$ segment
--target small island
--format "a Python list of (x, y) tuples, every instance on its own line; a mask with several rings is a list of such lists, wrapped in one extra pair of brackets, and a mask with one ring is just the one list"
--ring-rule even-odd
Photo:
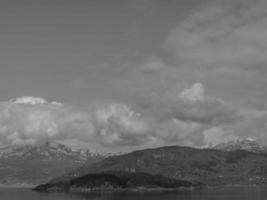
[(154, 175), (146, 173), (141, 173), (119, 172), (105, 172), (97, 174), (88, 174), (68, 181), (56, 182), (48, 182), (50, 183), (40, 185), (32, 190), (46, 192), (82, 192), (105, 191), (123, 191), (127, 190), (136, 191), (152, 191), (173, 190), (190, 189), (198, 187), (201, 187), (202, 183), (195, 183), (183, 180), (179, 180), (167, 178), (160, 175)]

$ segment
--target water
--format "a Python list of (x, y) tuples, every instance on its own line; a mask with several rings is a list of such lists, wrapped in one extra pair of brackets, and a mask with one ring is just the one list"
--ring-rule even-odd
[(178, 200), (176, 199), (183, 200), (267, 200), (267, 186), (264, 187), (255, 187), (229, 188), (211, 189), (207, 189), (195, 191), (177, 192), (160, 192), (140, 193), (126, 192), (122, 193), (82, 194), (74, 194), (52, 193), (41, 193), (32, 191), (28, 189), (0, 188), (0, 200)]

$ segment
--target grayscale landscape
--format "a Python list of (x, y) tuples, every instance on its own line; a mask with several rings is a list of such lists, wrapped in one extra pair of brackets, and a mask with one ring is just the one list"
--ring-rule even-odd
[(176, 200), (265, 200), (267, 196), (267, 11), (267, 1), (263, 0), (78, 0), (0, 0), (0, 178), (0, 200)]

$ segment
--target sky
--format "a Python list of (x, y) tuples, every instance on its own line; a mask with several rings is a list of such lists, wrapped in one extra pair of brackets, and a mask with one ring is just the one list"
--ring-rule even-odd
[(70, 145), (96, 149), (100, 151), (124, 151), (168, 145), (181, 145), (197, 147), (210, 146), (220, 143), (245, 138), (251, 138), (267, 146), (267, 3), (263, 0), (139, 0), (132, 1), (118, 0), (76, 0), (1, 0), (0, 6), (0, 146), (10, 145), (41, 144), (47, 141), (57, 141)]

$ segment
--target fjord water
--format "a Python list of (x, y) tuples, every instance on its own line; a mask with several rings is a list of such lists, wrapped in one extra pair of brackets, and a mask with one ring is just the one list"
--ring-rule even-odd
[(267, 200), (267, 186), (262, 187), (229, 187), (213, 189), (205, 189), (193, 191), (173, 192), (130, 192), (112, 193), (110, 192), (89, 194), (53, 193), (47, 193), (35, 192), (29, 189), (25, 189), (3, 188), (0, 189), (0, 199), (3, 200), (177, 200), (175, 199), (184, 200), (252, 200)]

